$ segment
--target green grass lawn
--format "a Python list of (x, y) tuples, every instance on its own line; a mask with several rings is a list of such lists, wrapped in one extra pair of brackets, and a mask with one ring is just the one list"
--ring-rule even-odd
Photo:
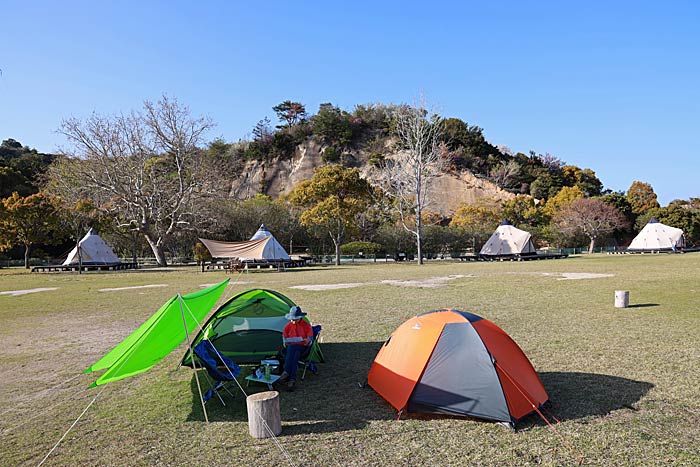
[[(555, 428), (590, 466), (700, 466), (700, 252), (682, 255), (597, 255), (548, 261), (476, 263), (433, 262), (425, 265), (381, 263), (235, 275), (222, 300), (240, 291), (258, 287), (278, 290), (302, 306), (314, 323), (323, 324), (323, 350), (327, 361), (294, 392), (280, 394), (283, 431), (277, 441), (249, 438), (244, 394), (227, 399), (225, 408), (214, 398), (208, 404), (210, 424), (204, 422), (192, 369), (176, 369), (185, 347), (180, 347), (149, 372), (99, 388), (87, 389), (97, 376), (80, 373), (121, 340), (177, 292), (188, 293), (230, 277), (224, 272), (201, 273), (195, 268), (110, 273), (66, 274), (31, 274), (21, 270), (0, 270), (0, 292), (41, 288), (57, 289), (17, 296), (0, 295), (0, 466), (36, 466), (101, 390), (105, 390), (46, 461), (45, 466), (189, 466), (200, 465), (303, 466), (575, 466), (578, 460), (541, 419), (533, 415), (520, 422), (515, 433), (497, 424), (462, 418), (414, 416), (396, 421), (396, 411), (369, 387), (361, 387), (378, 349), (392, 331), (410, 316), (435, 308), (452, 307), (484, 316), (504, 329), (521, 346), (537, 370), (551, 399), (550, 413), (560, 421)], [(614, 290), (630, 290), (630, 309), (614, 309)], [(351, 288), (307, 290), (294, 287), (327, 284), (362, 284)], [(601, 274), (593, 278), (565, 279), (571, 273)], [(99, 289), (162, 284), (164, 286), (107, 291)], [(265, 390), (262, 386), (249, 386), (247, 392)]]

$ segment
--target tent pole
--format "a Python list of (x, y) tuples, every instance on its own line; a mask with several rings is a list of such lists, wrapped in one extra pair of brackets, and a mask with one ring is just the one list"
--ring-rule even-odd
[(191, 344), (187, 327), (186, 322), (181, 295), (178, 292), (178, 298), (185, 332), (191, 360), (192, 362), (196, 382), (200, 400), (206, 422), (209, 423), (208, 416), (203, 398), (195, 361), (195, 358)]

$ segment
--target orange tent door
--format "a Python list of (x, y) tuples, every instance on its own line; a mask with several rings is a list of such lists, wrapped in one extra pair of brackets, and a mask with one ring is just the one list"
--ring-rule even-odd
[(393, 333), (380, 350), (370, 370), (368, 377), (368, 384), (394, 407), (399, 411), (404, 408), (423, 372), (444, 327), (444, 323), (432, 320), (428, 317), (417, 316), (405, 322)]

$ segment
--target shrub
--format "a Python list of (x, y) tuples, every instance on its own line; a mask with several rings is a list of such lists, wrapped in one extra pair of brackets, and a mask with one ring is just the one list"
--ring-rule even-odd
[(357, 255), (361, 253), (367, 255), (371, 255), (381, 253), (383, 248), (380, 244), (371, 242), (356, 241), (341, 245), (341, 253), (345, 255)]

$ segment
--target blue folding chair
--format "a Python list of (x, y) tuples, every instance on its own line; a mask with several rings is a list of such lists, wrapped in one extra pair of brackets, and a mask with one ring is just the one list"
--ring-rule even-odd
[[(226, 387), (231, 383), (235, 381), (235, 377), (240, 373), (241, 369), (237, 364), (221, 353), (216, 349), (210, 341), (205, 339), (196, 345), (193, 350), (202, 366), (205, 368), (210, 385), (210, 389), (206, 393), (203, 398), (205, 403), (215, 394), (224, 406), (226, 405), (218, 391), (222, 389), (229, 393), (232, 397), (236, 397)], [(223, 369), (218, 367), (223, 365)]]
[(307, 369), (315, 374), (318, 372), (318, 368), (316, 364), (325, 361), (321, 350), (319, 338), (322, 327), (321, 325), (312, 325), (313, 335), (311, 339), (311, 343), (300, 358), (298, 364), (302, 367), (301, 380), (304, 380)]
[[(312, 328), (313, 334), (311, 338), (311, 343), (303, 352), (299, 358), (298, 365), (302, 367), (301, 379), (302, 381), (305, 377), (307, 369), (316, 374), (318, 371), (317, 363), (324, 362), (324, 358), (321, 350), (319, 338), (322, 327), (321, 325), (313, 325)], [(280, 351), (281, 358), (286, 358), (287, 347), (283, 346)]]

